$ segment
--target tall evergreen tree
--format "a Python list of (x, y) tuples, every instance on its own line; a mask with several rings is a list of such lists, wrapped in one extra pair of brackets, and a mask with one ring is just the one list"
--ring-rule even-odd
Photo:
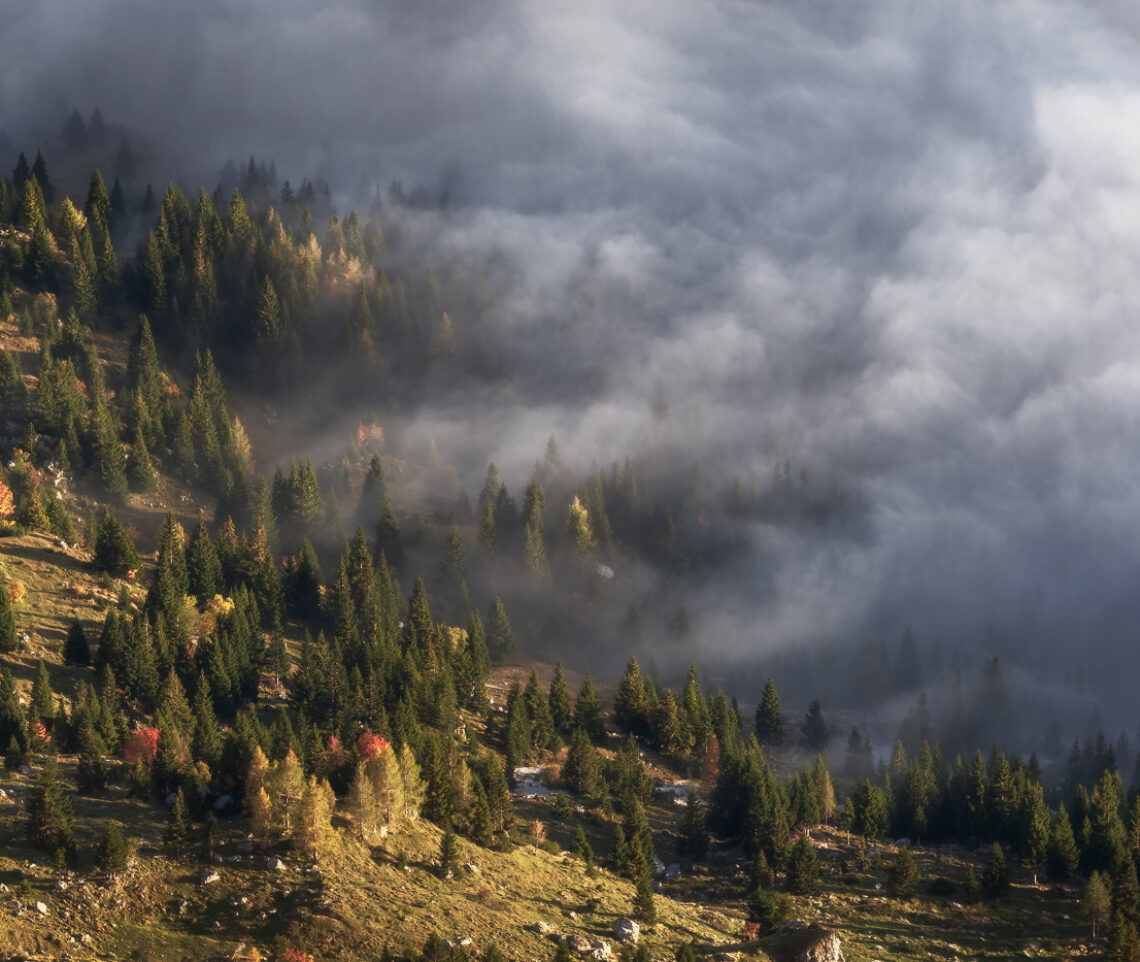
[(15, 614), (11, 603), (7, 580), (0, 574), (0, 652), (12, 652), (17, 650), (20, 644), (16, 628)]
[(761, 744), (769, 748), (778, 747), (783, 741), (783, 722), (780, 701), (772, 678), (769, 678), (765, 686), (761, 700), (756, 710), (756, 731), (757, 737)]
[(114, 877), (126, 871), (128, 864), (128, 857), (126, 845), (121, 832), (117, 824), (109, 821), (101, 838), (96, 855), (96, 866), (107, 875)]
[(588, 671), (575, 701), (573, 716), (573, 724), (576, 728), (580, 728), (594, 741), (600, 741), (605, 735), (603, 711), (600, 699)]
[(556, 666), (555, 673), (551, 682), (548, 698), (550, 715), (554, 725), (559, 730), (565, 731), (569, 728), (572, 718), (572, 711), (563, 666), (560, 660)]
[(64, 663), (68, 665), (74, 665), (85, 666), (90, 664), (91, 656), (88, 640), (82, 624), (78, 619), (73, 619), (66, 638), (63, 651)]
[(501, 597), (496, 596), (493, 603), (487, 634), (487, 646), (490, 657), (493, 663), (500, 664), (506, 661), (513, 654), (515, 646), (515, 640), (511, 624)]
[(43, 850), (53, 853), (62, 852), (69, 864), (75, 861), (75, 843), (72, 824), (72, 809), (70, 797), (66, 791), (55, 759), (49, 756), (45, 760), (25, 803), (28, 835), (31, 841)]

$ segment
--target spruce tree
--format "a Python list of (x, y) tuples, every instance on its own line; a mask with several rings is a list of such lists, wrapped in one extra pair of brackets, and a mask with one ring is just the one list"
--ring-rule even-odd
[(1046, 867), (1049, 878), (1054, 881), (1065, 881), (1076, 868), (1079, 860), (1079, 851), (1065, 806), (1063, 802), (1059, 804), (1057, 813), (1053, 818), (1046, 858)]
[(653, 924), (656, 920), (656, 909), (649, 870), (645, 869), (637, 878), (633, 903), (633, 914), (638, 921), (644, 924)]
[(584, 730), (591, 740), (596, 742), (601, 740), (605, 734), (603, 710), (600, 699), (588, 671), (575, 701), (573, 716), (573, 725)]
[(30, 718), (35, 721), (44, 722), (50, 721), (53, 716), (53, 695), (50, 683), (50, 679), (45, 665), (41, 658), (38, 664), (37, 670), (34, 678), (29, 713)]
[(15, 616), (9, 594), (9, 589), (6, 579), (0, 574), (0, 652), (15, 652), (19, 647), (19, 638), (16, 628)]
[(680, 823), (677, 844), (677, 854), (681, 859), (698, 860), (706, 854), (708, 847), (708, 836), (703, 805), (698, 794), (694, 789), (690, 789), (687, 795), (685, 808)]
[(814, 847), (806, 834), (803, 834), (793, 846), (787, 862), (786, 871), (788, 890), (794, 894), (803, 895), (815, 894), (819, 887), (819, 863)]
[(147, 493), (157, 490), (157, 478), (147, 445), (140, 426), (136, 426), (134, 437), (131, 446), (130, 459), (127, 471), (128, 480), (131, 488), (136, 491)]
[(572, 718), (572, 713), (568, 689), (567, 689), (564, 670), (560, 660), (556, 666), (555, 673), (550, 686), (548, 700), (550, 716), (555, 727), (563, 732), (569, 728)]
[(515, 646), (515, 639), (509, 618), (501, 598), (496, 595), (493, 604), (487, 632), (487, 646), (491, 661), (495, 664), (502, 664), (513, 654)]
[(783, 723), (780, 702), (773, 679), (769, 678), (765, 686), (761, 701), (756, 710), (756, 735), (761, 744), (770, 749), (779, 746), (783, 739)]
[(170, 814), (165, 835), (165, 841), (177, 857), (181, 857), (185, 850), (192, 834), (192, 826), (188, 806), (182, 788), (178, 788), (175, 801)]
[(888, 892), (897, 897), (906, 898), (913, 894), (917, 888), (920, 878), (919, 870), (910, 848), (903, 846), (898, 852), (888, 874)]
[(453, 827), (451, 818), (447, 817), (441, 839), (440, 856), (440, 876), (444, 879), (451, 879), (456, 871), (458, 857), (457, 846), (457, 841)]
[(103, 872), (112, 877), (119, 875), (126, 871), (128, 864), (128, 857), (126, 845), (121, 832), (117, 824), (113, 822), (108, 822), (98, 846), (96, 854), (96, 866)]
[(403, 559), (403, 551), (400, 527), (390, 500), (385, 496), (383, 500), (380, 519), (377, 525), (377, 551), (383, 553), (392, 563)]
[(562, 768), (561, 779), (568, 789), (576, 794), (592, 797), (598, 795), (602, 787), (602, 779), (601, 764), (596, 750), (584, 729), (576, 728), (571, 736), (569, 752)]
[(994, 841), (983, 875), (982, 883), (989, 895), (999, 895), (1010, 887), (1008, 868), (1004, 852), (1000, 843)]
[(813, 699), (805, 716), (802, 725), (802, 732), (804, 741), (809, 749), (814, 752), (821, 752), (826, 748), (829, 737), (829, 731), (818, 700)]
[(580, 858), (589, 866), (593, 864), (594, 858), (594, 854), (583, 828), (579, 824), (576, 828), (571, 841), (570, 852)]
[(28, 835), (31, 841), (43, 850), (53, 853), (62, 851), (69, 864), (74, 861), (75, 845), (72, 824), (72, 805), (61, 778), (56, 761), (50, 756), (45, 758), (43, 766), (25, 803)]
[(93, 563), (97, 571), (106, 571), (117, 576), (123, 576), (127, 571), (141, 567), (141, 560), (132, 540), (124, 527), (110, 511), (104, 511), (96, 532)]
[(643, 733), (646, 727), (647, 707), (644, 682), (636, 656), (631, 656), (627, 664), (626, 670), (615, 698), (614, 709), (614, 719), (620, 729), (625, 732), (635, 734)]

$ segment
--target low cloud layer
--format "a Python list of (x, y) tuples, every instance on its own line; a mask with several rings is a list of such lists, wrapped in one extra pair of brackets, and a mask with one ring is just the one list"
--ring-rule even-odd
[[(417, 429), (472, 459), (496, 459), (517, 485), (553, 430), (580, 463), (623, 455), (653, 437), (700, 462), (706, 478), (735, 473), (762, 484), (785, 457), (822, 479), (860, 491), (869, 511), (864, 530), (837, 538), (756, 529), (755, 564), (726, 579), (726, 615), (701, 627), (711, 644), (743, 655), (874, 630), (896, 638), (907, 624), (943, 645), (1044, 653), (1106, 679), (1132, 677), (1140, 606), (1140, 325), (1140, 21), (1130, 5), (1019, 1), (993, 5), (781, 2), (584, 2), (565, 10), (511, 0), (471, 8), (448, 2), (382, 4), (368, 0), (155, 4), (134, 0), (24, 4), (0, 38), (0, 101), (14, 145), (32, 136), (44, 104), (94, 108), (185, 150), (187, 169), (214, 170), (227, 156), (274, 155), (282, 172), (320, 173), (349, 191), (395, 180), (451, 188), (454, 206), (445, 226), (422, 225), (440, 252), (495, 251), (509, 280), (497, 321), (517, 345), (514, 386), (484, 399), (472, 426), (457, 427), (455, 410), (425, 411)], [(748, 588), (763, 565), (766, 588), (761, 604)]]

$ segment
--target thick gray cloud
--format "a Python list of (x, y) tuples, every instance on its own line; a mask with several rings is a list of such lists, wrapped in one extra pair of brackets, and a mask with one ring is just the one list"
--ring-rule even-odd
[[(1118, 679), (1135, 667), (1140, 517), (1140, 141), (1140, 22), (1131, 4), (1020, 0), (994, 4), (890, 2), (583, 2), (568, 7), (508, 0), (485, 4), (273, 0), (152, 3), (141, 0), (44, 0), (12, 12), (0, 41), (0, 102), (14, 138), (43, 101), (93, 106), (210, 160), (272, 152), (282, 170), (324, 171), (332, 181), (430, 182), (450, 163), (461, 170), (450, 220), (409, 226), (445, 255), (493, 249), (511, 279), (496, 322), (518, 343), (518, 383), (480, 400), (474, 423), (457, 424), (455, 410), (425, 412), (416, 429), (472, 459), (495, 458), (518, 481), (553, 430), (573, 457), (606, 461), (651, 439), (705, 461), (705, 477), (732, 470), (761, 483), (784, 457), (862, 493), (870, 513), (857, 538), (756, 529), (767, 588), (761, 605), (747, 591), (752, 568), (729, 583), (734, 604), (707, 631), (726, 649), (765, 652), (798, 642), (915, 625), (947, 644), (975, 645), (995, 623), (1022, 647), (1069, 651), (1071, 663), (1106, 661)], [(665, 396), (669, 419), (654, 420), (653, 400)]]

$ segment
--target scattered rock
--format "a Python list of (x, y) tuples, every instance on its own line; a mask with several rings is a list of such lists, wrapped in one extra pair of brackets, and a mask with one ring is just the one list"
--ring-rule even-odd
[(654, 877), (659, 878), (664, 878), (666, 871), (666, 865), (660, 859), (655, 857), (653, 861), (653, 869)]
[(245, 841), (237, 844), (236, 851), (241, 854), (245, 854), (252, 853), (254, 847), (252, 842)]
[(620, 918), (615, 921), (613, 928), (614, 937), (620, 942), (625, 943), (636, 944), (639, 938), (640, 928), (636, 922), (628, 918)]
[(665, 874), (666, 881), (675, 881), (681, 878), (681, 867), (679, 863), (672, 863), (667, 868)]
[(201, 886), (211, 884), (220, 880), (220, 875), (215, 871), (210, 870), (204, 873), (203, 874), (200, 881)]
[(54, 884), (55, 890), (62, 892), (67, 891), (69, 887), (69, 883), (62, 879), (58, 879)]
[(463, 866), (464, 871), (473, 874), (478, 874), (480, 870), (479, 870), (478, 866), (473, 863), (465, 863)]
[(20, 775), (29, 776), (33, 773), (30, 767), (22, 763), (17, 769)]
[(572, 952), (579, 955), (584, 955), (590, 952), (591, 948), (590, 942), (582, 935), (575, 933), (568, 936), (566, 940)]
[(79, 942), (83, 944), (91, 944), (93, 940), (91, 936), (86, 933), (84, 933), (79, 936)]
[(542, 935), (548, 935), (554, 931), (553, 926), (544, 921), (537, 921), (530, 926), (529, 925), (529, 930)]
[(286, 867), (285, 863), (281, 859), (275, 858), (268, 858), (266, 861), (266, 868), (272, 871), (284, 871)]
[(816, 926), (812, 926), (803, 933), (811, 938), (795, 953), (795, 962), (845, 962), (839, 938), (833, 933), (822, 929)]
[(213, 807), (215, 811), (222, 811), (232, 805), (233, 801), (232, 797), (228, 794), (224, 794), (215, 801)]
[(47, 916), (49, 913), (48, 907), (45, 903), (37, 901), (34, 907), (38, 914), (42, 916)]
[(612, 949), (609, 943), (603, 940), (594, 940), (591, 945), (590, 957), (598, 962), (602, 962), (611, 958), (612, 954)]

